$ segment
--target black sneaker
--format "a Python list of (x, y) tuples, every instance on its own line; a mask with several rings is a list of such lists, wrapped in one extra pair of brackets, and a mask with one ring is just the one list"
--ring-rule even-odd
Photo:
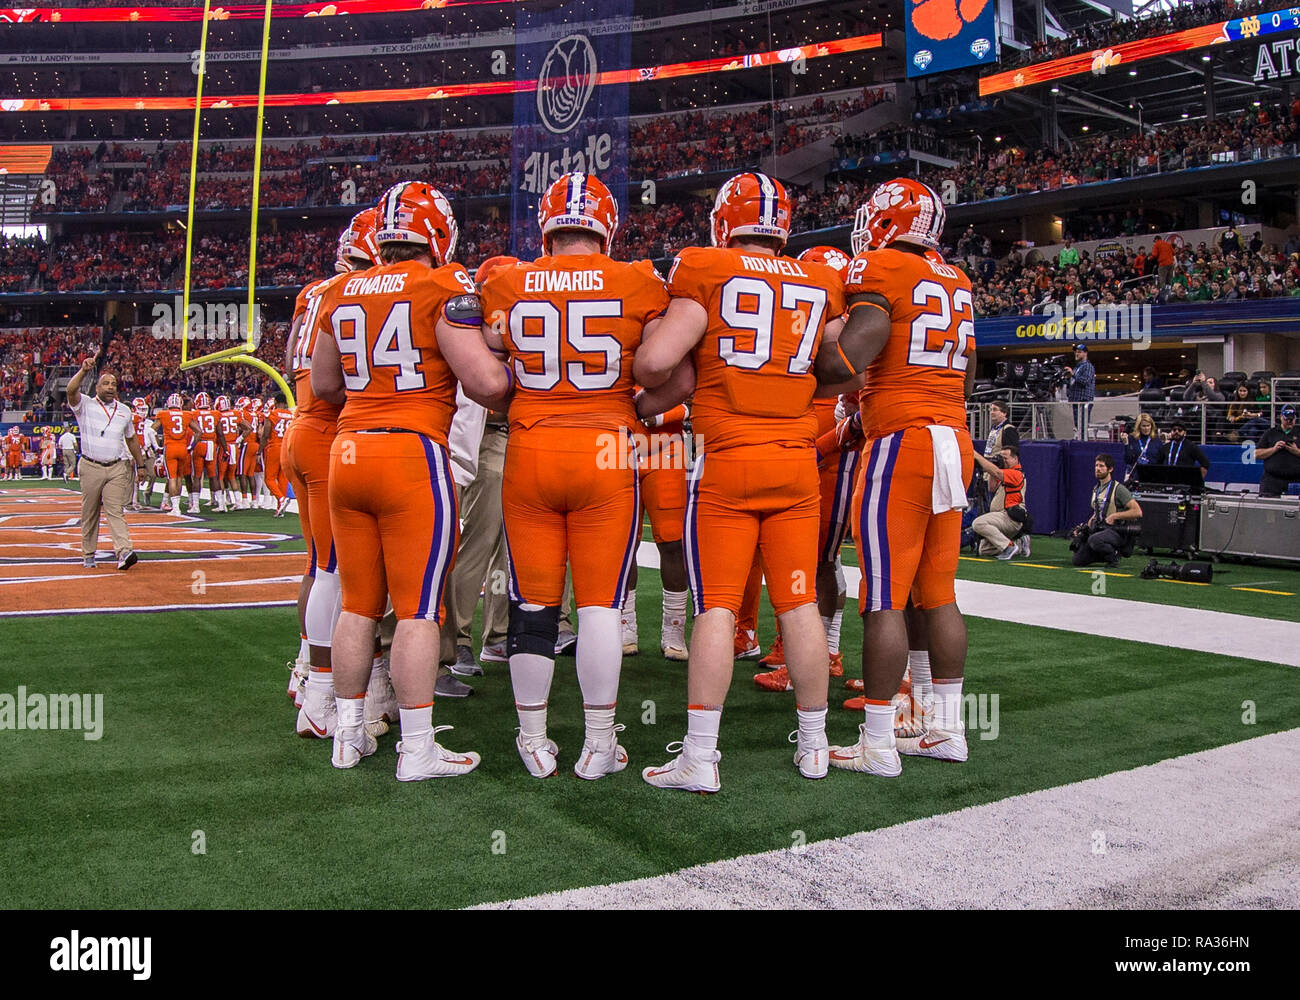
[(448, 667), (452, 674), (459, 676), (482, 676), (484, 673), (483, 669), (475, 659), (470, 648), (464, 645), (456, 645), (456, 661)]
[(133, 550), (127, 552), (124, 556), (120, 557), (117, 564), (118, 570), (128, 570), (138, 562), (138, 556)]

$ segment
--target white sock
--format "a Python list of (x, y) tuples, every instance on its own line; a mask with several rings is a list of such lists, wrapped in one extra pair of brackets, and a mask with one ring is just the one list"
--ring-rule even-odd
[(830, 618), (822, 617), (826, 632), (829, 653), (833, 655), (839, 652), (842, 617), (843, 610), (838, 608)]
[(684, 744), (684, 751), (694, 751), (698, 753), (707, 753), (716, 751), (720, 727), (721, 707), (705, 708), (704, 707), (688, 708), (688, 729)]
[(612, 737), (616, 710), (612, 707), (606, 708), (592, 708), (584, 705), (585, 735), (587, 739), (596, 742)]
[(801, 708), (797, 708), (797, 715), (800, 742), (817, 744), (826, 742), (825, 726), (827, 714), (827, 706), (819, 709), (808, 710)]
[(873, 747), (880, 748), (886, 746), (892, 749), (896, 746), (894, 734), (894, 710), (891, 703), (878, 704), (868, 701), (865, 707), (865, 714), (866, 736)]
[(662, 598), (662, 621), (664, 626), (684, 627), (686, 616), (687, 605), (689, 594), (688, 590), (677, 592), (664, 590)]
[(923, 701), (928, 701), (933, 694), (932, 685), (932, 678), (928, 650), (909, 650), (908, 657), (908, 670), (911, 682), (911, 688), (913, 696)]
[(513, 691), (522, 734), (524, 738), (545, 738), (547, 725), (547, 702), (554, 672), (554, 658), (530, 653), (516, 653), (508, 657)]
[(426, 705), (418, 708), (407, 708), (399, 707), (400, 725), (402, 740), (407, 741), (420, 742), (431, 739), (433, 705)]
[(955, 679), (941, 679), (933, 682), (934, 700), (934, 726), (948, 732), (964, 732), (964, 721), (962, 717), (962, 699), (963, 677)]
[(597, 708), (612, 708), (617, 701), (622, 659), (622, 641), (619, 609), (587, 605), (578, 609), (578, 628), (583, 638), (577, 647), (576, 672), (585, 705)]
[(300, 647), (298, 655), (298, 660), (304, 663), (309, 662), (309, 644), (305, 635), (300, 635)]
[(364, 710), (365, 698), (346, 698), (336, 695), (335, 700), (338, 714), (337, 727), (341, 730), (360, 730), (364, 724)]
[(315, 691), (319, 694), (333, 700), (335, 697), (332, 670), (321, 670), (313, 666), (309, 673), (307, 681), (308, 692)]

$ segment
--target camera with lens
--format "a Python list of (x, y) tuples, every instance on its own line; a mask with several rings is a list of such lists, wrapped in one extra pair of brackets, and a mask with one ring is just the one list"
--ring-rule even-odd
[(1181, 564), (1175, 562), (1161, 563), (1153, 557), (1140, 573), (1141, 579), (1165, 579), (1183, 582), (1208, 583), (1212, 581), (1212, 567), (1210, 563), (1193, 561)]
[(1064, 355), (1056, 355), (1043, 362), (1034, 359), (1029, 361), (998, 361), (996, 366), (994, 383), (998, 388), (1022, 389), (1033, 401), (1044, 401), (1050, 399), (1058, 388), (1068, 383), (1069, 376), (1063, 363)]

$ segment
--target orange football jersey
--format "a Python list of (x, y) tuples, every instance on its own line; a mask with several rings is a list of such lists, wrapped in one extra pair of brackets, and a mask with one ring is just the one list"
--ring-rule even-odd
[[(474, 332), (466, 335), (479, 336), (478, 293), (472, 280), (461, 265), (452, 263), (433, 269), (410, 260), (341, 276), (320, 294), (315, 336), (333, 336), (341, 354), (347, 399), (338, 421), (339, 432), (393, 427), (421, 433), (444, 445), (456, 405), (457, 380), (438, 347), (435, 329), (440, 319)], [(448, 305), (463, 297), (472, 297), (473, 322), (460, 322)]]
[(853, 260), (845, 285), (846, 296), (875, 292), (890, 304), (891, 333), (885, 347), (866, 370), (867, 385), (859, 395), (864, 435), (870, 440), (907, 428), (939, 424), (965, 429), (965, 375), (975, 344), (971, 285), (966, 275), (931, 251), (924, 255), (891, 248), (866, 252)]
[(817, 382), (812, 367), (827, 321), (838, 317), (844, 309), (843, 287), (836, 271), (819, 263), (764, 255), (733, 248), (687, 248), (678, 255), (668, 276), (669, 295), (693, 299), (708, 311), (708, 329), (694, 351), (697, 380), (692, 405), (693, 428), (707, 451), (750, 445), (813, 446), (818, 423), (811, 405)]
[[(361, 272), (349, 272), (324, 279), (307, 286), (298, 296), (307, 302), (303, 323), (298, 333), (291, 362), (298, 418), (306, 426), (318, 431), (334, 431), (342, 405), (327, 402), (316, 397), (311, 390), (310, 378), (311, 360), (319, 330), (319, 310), (326, 292), (342, 279)], [(255, 429), (261, 425), (250, 419)]]
[(217, 412), (217, 423), (227, 445), (237, 444), (240, 436), (238, 429), (239, 424), (243, 417), (242, 411), (235, 409), (231, 409)]
[(195, 416), (194, 412), (178, 409), (165, 409), (155, 412), (155, 419), (160, 420), (164, 443), (176, 442), (184, 444), (188, 444), (190, 433), (189, 427)]
[(209, 409), (199, 409), (190, 414), (193, 421), (199, 427), (201, 441), (217, 442), (217, 427), (218, 415), (217, 411)]
[(538, 425), (634, 427), (637, 423), (633, 398), (632, 361), (646, 323), (660, 316), (668, 306), (668, 295), (663, 282), (649, 262), (619, 263), (600, 253), (541, 258), (494, 271), (482, 290), (484, 320), (501, 331), (515, 376), (515, 391), (508, 411), (512, 428), (527, 428)]
[(269, 441), (278, 441), (282, 440), (293, 417), (293, 412), (287, 409), (277, 408), (269, 418), (273, 422)]

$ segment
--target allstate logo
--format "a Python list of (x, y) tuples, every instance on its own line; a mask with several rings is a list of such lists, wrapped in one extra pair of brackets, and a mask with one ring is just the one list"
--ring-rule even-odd
[(986, 38), (977, 38), (971, 43), (970, 50), (975, 57), (981, 59), (985, 57), (991, 49), (991, 42)]
[(926, 49), (922, 49), (914, 54), (912, 61), (917, 68), (923, 70), (927, 68), (933, 60), (933, 55), (931, 51)]
[(586, 35), (574, 34), (561, 39), (553, 46), (542, 63), (537, 89), (537, 109), (542, 124), (553, 134), (563, 134), (573, 129), (580, 119), (594, 91), (598, 76), (596, 52)]

